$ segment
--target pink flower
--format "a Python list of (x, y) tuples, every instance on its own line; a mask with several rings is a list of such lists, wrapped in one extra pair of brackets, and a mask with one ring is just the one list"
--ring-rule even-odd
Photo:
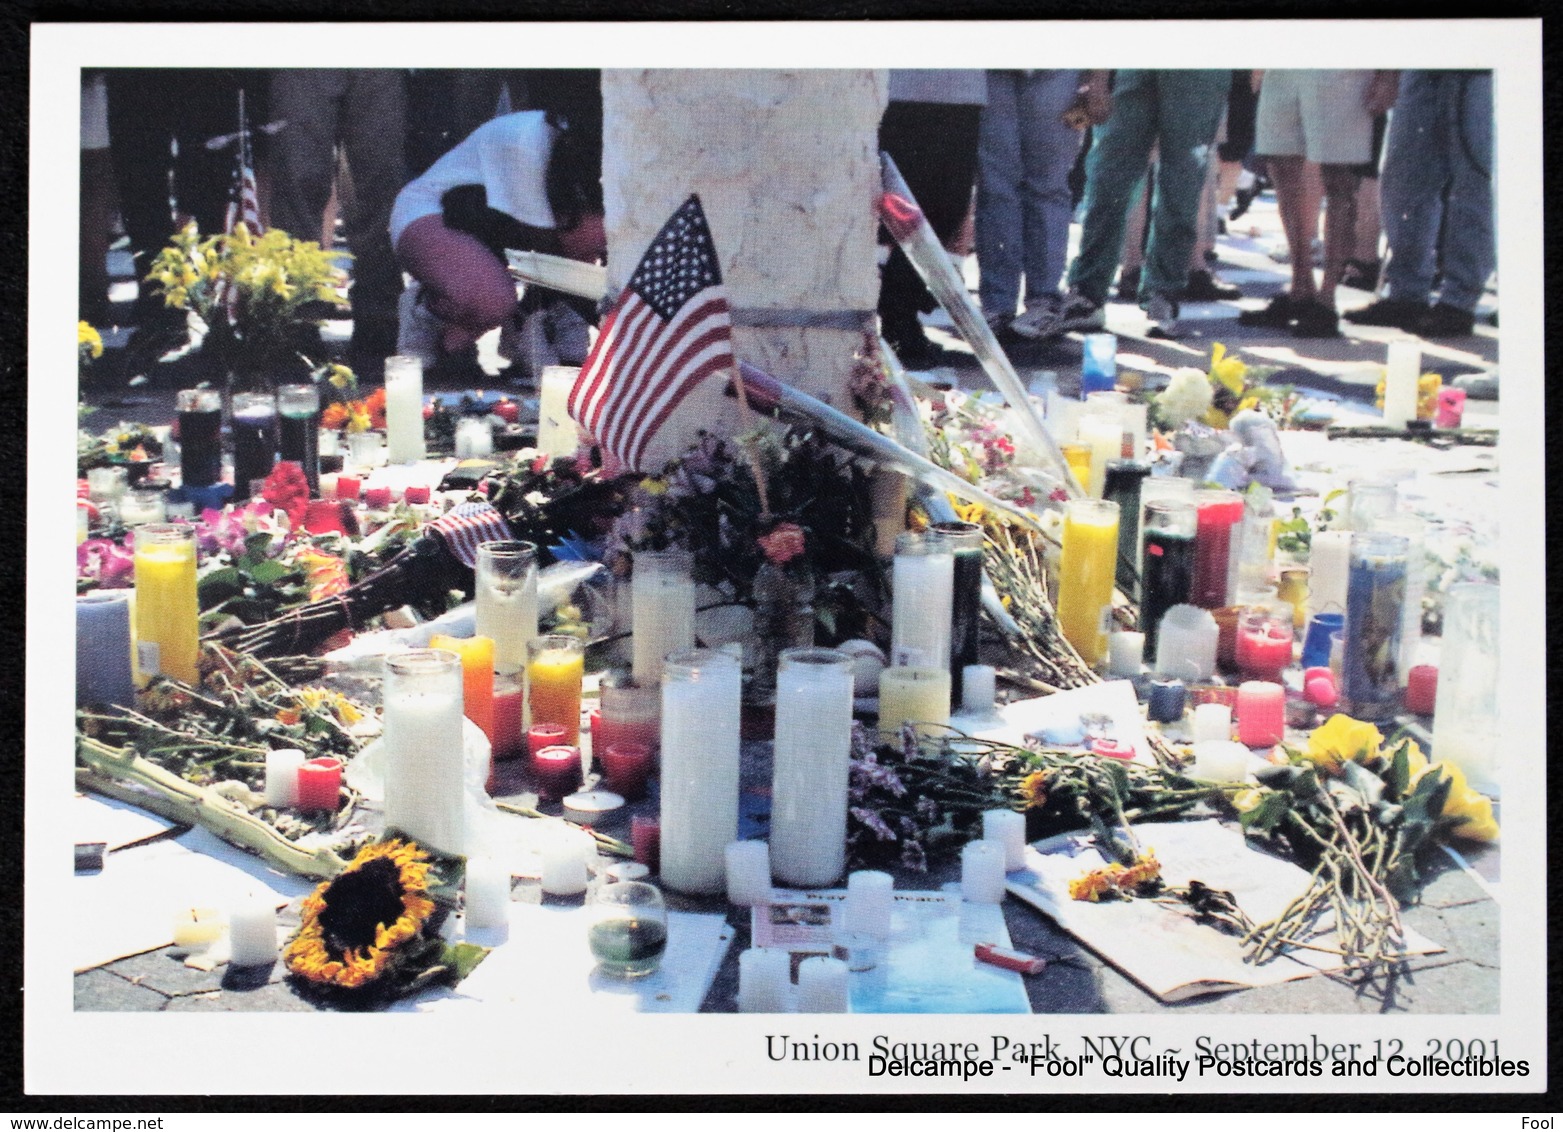
[(769, 561), (778, 566), (784, 565), (804, 553), (806, 540), (803, 530), (795, 523), (783, 523), (778, 525), (768, 534), (757, 538), (758, 544)]
[(132, 552), (109, 539), (88, 539), (78, 546), (78, 577), (95, 579), (102, 589), (129, 588), (133, 576), (134, 562)]

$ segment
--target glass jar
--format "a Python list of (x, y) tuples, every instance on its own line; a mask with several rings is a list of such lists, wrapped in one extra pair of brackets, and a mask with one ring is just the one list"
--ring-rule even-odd
[(527, 642), (538, 634), (536, 545), (518, 540), (494, 540), (479, 543), (475, 569), (475, 633), (495, 640), (495, 672), (511, 676), (525, 667)]
[(1351, 539), (1342, 671), (1342, 712), (1371, 723), (1392, 720), (1400, 705), (1399, 655), (1408, 567), (1408, 539), (1398, 536), (1356, 532)]

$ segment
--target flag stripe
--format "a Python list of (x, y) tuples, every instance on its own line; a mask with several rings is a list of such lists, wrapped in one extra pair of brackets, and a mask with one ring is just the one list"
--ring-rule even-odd
[(616, 403), (601, 422), (598, 438), (623, 436), (637, 410), (645, 408), (677, 371), (680, 360), (687, 356), (687, 352), (681, 352), (692, 334), (701, 342), (716, 339), (727, 342), (726, 304), (718, 298), (715, 302), (701, 305), (699, 309), (682, 311), (673, 322), (658, 330), (634, 356), (632, 363), (616, 375), (617, 389)]
[(732, 354), (723, 327), (712, 327), (699, 337), (688, 342), (669, 366), (655, 374), (634, 393), (636, 410), (627, 420), (617, 422), (616, 433), (626, 438), (625, 449), (629, 450), (636, 446), (629, 439), (647, 428), (655, 431), (654, 419), (660, 424), (667, 414), (698, 382), (691, 383), (681, 379), (679, 375), (698, 369), (704, 370), (705, 364), (713, 359), (731, 365)]

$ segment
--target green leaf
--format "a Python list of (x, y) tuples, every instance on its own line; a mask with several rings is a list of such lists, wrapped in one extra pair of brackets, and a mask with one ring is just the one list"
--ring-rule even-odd
[(1402, 743), (1395, 751), (1388, 770), (1385, 776), (1386, 797), (1393, 800), (1399, 800), (1404, 796), (1410, 780), (1409, 757), (1406, 746)]
[(271, 585), (295, 573), (293, 569), (276, 560), (268, 559), (260, 562), (250, 569), (249, 573), (254, 582), (260, 585)]
[(441, 955), (441, 964), (449, 969), (453, 985), (466, 978), (488, 955), (489, 949), (473, 944), (464, 942), (445, 946)]
[(1267, 791), (1258, 805), (1239, 815), (1239, 821), (1242, 828), (1248, 831), (1268, 833), (1274, 830), (1286, 816), (1290, 805), (1287, 793)]
[(201, 608), (208, 608), (244, 591), (244, 579), (239, 570), (233, 567), (223, 567), (203, 576), (198, 583), (198, 602)]

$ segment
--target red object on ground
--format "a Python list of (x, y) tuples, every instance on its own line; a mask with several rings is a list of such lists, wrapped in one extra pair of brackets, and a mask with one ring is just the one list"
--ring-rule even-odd
[(1273, 626), (1267, 624), (1254, 628), (1238, 628), (1234, 655), (1238, 666), (1251, 679), (1279, 682), (1280, 673), (1292, 662), (1293, 638), (1290, 633), (1283, 634)]
[(532, 756), (531, 764), (539, 793), (550, 800), (557, 801), (574, 792), (580, 787), (582, 778), (581, 755), (578, 748), (571, 746), (549, 746), (538, 751)]
[(1338, 693), (1333, 681), (1327, 675), (1322, 677), (1315, 677), (1306, 682), (1304, 692), (1305, 699), (1319, 708), (1326, 709), (1333, 707), (1338, 701)]
[(514, 401), (506, 400), (501, 400), (492, 407), (493, 414), (498, 416), (507, 423), (512, 424), (517, 423), (519, 415), (519, 407)]
[(660, 858), (660, 820), (653, 817), (633, 816), (631, 820), (631, 842), (635, 860), (644, 864), (654, 873), (659, 872)]
[(416, 485), (406, 487), (404, 491), (404, 501), (409, 504), (426, 504), (430, 501), (431, 491), (427, 485)]
[(974, 954), (979, 961), (1007, 970), (1014, 971), (1026, 975), (1039, 974), (1046, 966), (1046, 959), (1013, 949), (1001, 947), (990, 943), (980, 943), (975, 945)]
[(1093, 753), (1099, 756), (1131, 761), (1135, 756), (1135, 750), (1130, 744), (1114, 740), (1094, 740), (1091, 748)]
[(339, 500), (357, 500), (360, 496), (362, 484), (360, 477), (354, 475), (340, 474), (336, 482), (336, 495)]
[(525, 749), (522, 728), (524, 695), (520, 683), (501, 691), (497, 686), (493, 698), (493, 726), (492, 751), (494, 760), (510, 759), (522, 754)]
[(643, 743), (621, 742), (601, 749), (598, 753), (604, 772), (607, 788), (629, 800), (641, 797), (644, 793), (652, 766), (652, 754), (650, 748)]
[(372, 509), (381, 510), (389, 508), (392, 501), (392, 493), (390, 488), (382, 486), (367, 489), (363, 491), (363, 500), (366, 506)]
[(1404, 705), (1408, 710), (1424, 715), (1431, 715), (1435, 707), (1438, 677), (1438, 667), (1431, 665), (1420, 665), (1412, 667), (1408, 674), (1408, 683), (1404, 698)]
[(313, 534), (339, 533), (344, 534), (356, 533), (356, 522), (352, 522), (352, 531), (348, 528), (352, 519), (345, 502), (340, 500), (315, 499), (309, 501), (305, 510), (303, 521), (304, 529)]
[(306, 761), (299, 769), (296, 807), (301, 810), (336, 810), (339, 806), (343, 764), (335, 758), (323, 757)]

